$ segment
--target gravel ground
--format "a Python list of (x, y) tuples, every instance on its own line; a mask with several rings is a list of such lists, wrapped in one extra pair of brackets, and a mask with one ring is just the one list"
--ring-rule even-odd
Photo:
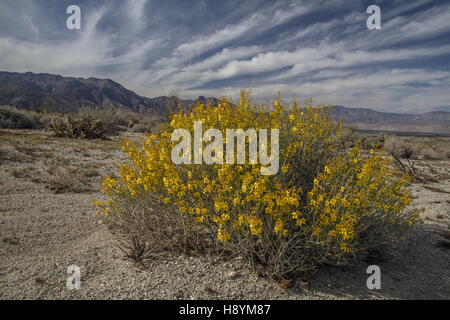
[[(371, 263), (361, 261), (351, 266), (341, 267), (324, 267), (307, 283), (295, 282), (286, 290), (276, 283), (256, 276), (238, 259), (226, 262), (217, 260), (213, 257), (168, 256), (147, 261), (142, 265), (138, 266), (123, 258), (123, 253), (116, 247), (116, 239), (95, 215), (91, 200), (101, 196), (95, 191), (98, 178), (93, 174), (79, 182), (89, 185), (84, 192), (65, 191), (42, 182), (47, 174), (48, 159), (60, 157), (58, 165), (66, 164), (68, 173), (73, 169), (87, 168), (88, 164), (99, 163), (96, 167), (99, 175), (112, 170), (115, 160), (120, 157), (116, 149), (96, 146), (94, 142), (60, 142), (41, 132), (0, 132), (0, 299), (450, 299), (450, 249), (446, 245), (450, 231), (450, 161), (423, 161), (416, 164), (425, 169), (430, 165), (439, 181), (425, 185), (413, 184), (412, 189), (415, 199), (412, 206), (425, 208), (421, 222), (412, 229), (403, 243), (389, 252), (387, 260), (379, 263), (381, 270), (381, 290), (369, 290), (366, 286), (366, 269)], [(81, 287), (78, 291), (66, 289), (68, 265), (78, 265), (81, 269)]]

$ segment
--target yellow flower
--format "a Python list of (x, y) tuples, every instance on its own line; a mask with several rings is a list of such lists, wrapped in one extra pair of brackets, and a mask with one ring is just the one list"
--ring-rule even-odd
[(226, 231), (220, 228), (219, 227), (218, 234), (218, 238), (221, 242), (225, 242), (229, 241), (231, 237), (229, 233)]

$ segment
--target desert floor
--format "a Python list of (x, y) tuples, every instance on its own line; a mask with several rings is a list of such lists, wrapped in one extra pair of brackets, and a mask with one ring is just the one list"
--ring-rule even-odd
[[(107, 141), (90, 141), (53, 138), (49, 133), (38, 131), (0, 130), (0, 299), (450, 299), (450, 161), (416, 160), (414, 165), (428, 176), (426, 183), (416, 183), (411, 186), (414, 197), (413, 207), (425, 208), (420, 221), (409, 233), (406, 240), (388, 252), (387, 259), (377, 263), (381, 269), (381, 290), (370, 290), (366, 288), (367, 268), (371, 263), (364, 260), (347, 267), (322, 267), (309, 282), (297, 282), (287, 289), (283, 289), (276, 283), (256, 276), (239, 260), (219, 261), (212, 257), (169, 256), (150, 260), (139, 266), (124, 258), (116, 243), (116, 239), (96, 215), (91, 200), (102, 197), (98, 191), (100, 176), (114, 171), (116, 161), (121, 159), (119, 136)], [(66, 289), (67, 267), (74, 264), (81, 268), (81, 290)], [(138, 140), (138, 134), (130, 136)]]

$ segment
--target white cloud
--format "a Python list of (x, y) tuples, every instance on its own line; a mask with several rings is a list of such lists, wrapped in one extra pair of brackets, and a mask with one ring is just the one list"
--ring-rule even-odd
[[(395, 112), (421, 112), (434, 110), (434, 107), (447, 105), (450, 98), (450, 91), (445, 89), (450, 83), (450, 72), (429, 72), (419, 69), (393, 69), (368, 74), (364, 73), (337, 73), (339, 77), (318, 82), (291, 83), (285, 84), (262, 84), (251, 88), (255, 96), (262, 100), (274, 98), (277, 92), (281, 92), (286, 99), (295, 94), (300, 100), (313, 97), (315, 103), (334, 104), (358, 107), (372, 108), (380, 111)], [(224, 89), (202, 90), (189, 90), (185, 93), (193, 95), (201, 94), (218, 96), (223, 94), (230, 95), (236, 98), (239, 92), (239, 88), (228, 87)], [(412, 87), (417, 86), (419, 81), (431, 85), (419, 90), (412, 90)]]
[[(436, 71), (436, 67), (429, 66), (428, 61), (450, 54), (450, 46), (438, 36), (450, 31), (450, 4), (438, 5), (410, 14), (428, 1), (398, 2), (394, 9), (383, 15), (383, 29), (375, 32), (364, 29), (366, 13), (351, 8), (346, 1), (327, 2), (323, 1), (303, 3), (272, 2), (251, 13), (240, 14), (232, 12), (233, 20), (209, 33), (202, 30), (183, 30), (168, 20), (168, 31), (163, 27), (157, 32), (149, 27), (152, 17), (147, 16), (145, 8), (157, 4), (144, 0), (120, 2), (121, 21), (112, 21), (124, 28), (115, 32), (103, 27), (116, 18), (114, 2), (107, 2), (100, 8), (87, 10), (81, 33), (68, 32), (54, 40), (49, 40), (34, 16), (30, 16), (30, 10), (23, 10), (21, 32), (28, 36), (19, 37), (14, 33), (7, 35), (0, 33), (0, 70), (46, 72), (67, 75), (105, 77), (111, 78), (142, 95), (155, 96), (166, 94), (172, 89), (177, 89), (182, 96), (203, 95), (236, 95), (241, 87), (252, 87), (256, 96), (261, 99), (272, 98), (278, 90), (287, 95), (295, 93), (316, 97), (320, 102), (403, 111), (425, 109), (448, 105), (448, 93), (449, 76), (446, 71)], [(330, 11), (342, 7), (351, 9), (327, 20), (314, 20), (322, 10)], [(421, 44), (420, 40), (435, 39), (433, 44)], [(188, 37), (177, 37), (177, 32), (184, 32)], [(309, 24), (301, 24), (306, 18)], [(170, 34), (172, 43), (167, 41)]]

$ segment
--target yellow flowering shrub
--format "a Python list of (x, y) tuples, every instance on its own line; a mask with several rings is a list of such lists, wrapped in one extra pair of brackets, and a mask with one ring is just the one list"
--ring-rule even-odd
[[(319, 263), (342, 262), (360, 252), (384, 242), (390, 237), (415, 222), (415, 214), (404, 210), (410, 201), (406, 186), (408, 179), (392, 169), (387, 158), (379, 151), (366, 152), (357, 147), (349, 149), (341, 134), (341, 125), (335, 122), (322, 106), (313, 107), (308, 100), (301, 107), (294, 101), (289, 106), (278, 97), (271, 105), (255, 103), (248, 92), (242, 91), (238, 103), (222, 97), (217, 106), (198, 104), (190, 111), (174, 114), (166, 128), (156, 135), (148, 135), (141, 147), (127, 139), (122, 146), (130, 161), (120, 165), (117, 178), (104, 177), (101, 191), (108, 196), (106, 201), (96, 201), (100, 214), (126, 228), (131, 224), (156, 244), (163, 241), (174, 241), (178, 247), (197, 246), (217, 246), (244, 257), (271, 276), (282, 277), (313, 269)], [(171, 140), (171, 134), (176, 128), (188, 129), (192, 134), (195, 121), (201, 121), (204, 129), (215, 128), (223, 132), (227, 129), (279, 129), (279, 173), (274, 175), (261, 175), (261, 164), (174, 164), (171, 159), (171, 150), (179, 142)], [(191, 241), (193, 233), (204, 240)]]

